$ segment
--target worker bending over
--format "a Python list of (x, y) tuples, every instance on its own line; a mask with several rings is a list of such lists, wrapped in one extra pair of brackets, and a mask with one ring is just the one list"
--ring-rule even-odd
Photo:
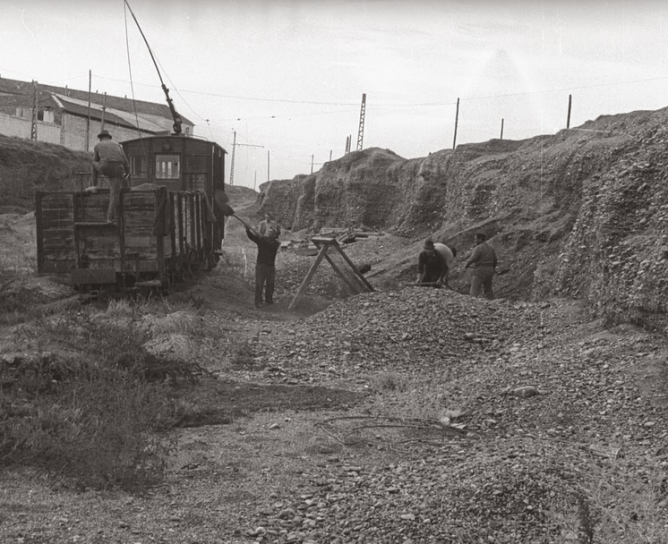
[(494, 299), (494, 295), (492, 283), (496, 271), (497, 261), (497, 256), (495, 251), (486, 241), (486, 235), (479, 233), (475, 235), (476, 245), (471, 256), (465, 264), (465, 268), (474, 267), (471, 281), (470, 294), (473, 297), (478, 297), (483, 290), (485, 298), (490, 300)]
[(446, 260), (435, 250), (434, 243), (431, 239), (427, 239), (424, 244), (423, 251), (419, 254), (418, 263), (418, 274), (416, 283), (420, 285), (440, 288), (442, 284), (442, 278), (448, 275)]

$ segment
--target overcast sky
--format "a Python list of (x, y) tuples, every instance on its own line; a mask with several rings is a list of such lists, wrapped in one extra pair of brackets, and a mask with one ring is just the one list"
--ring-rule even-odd
[[(270, 179), (288, 179), (320, 168), (321, 163), (344, 154), (346, 137), (351, 135), (353, 151), (357, 144), (362, 94), (367, 93), (363, 146), (388, 148), (408, 160), (452, 147), (457, 99), (461, 100), (457, 144), (499, 138), (503, 118), (505, 139), (520, 139), (565, 129), (569, 94), (573, 96), (571, 128), (602, 115), (664, 108), (668, 103), (668, 3), (655, 1), (528, 0), (524, 1), (376, 0), (359, 1), (287, 0), (128, 0), (147, 38), (178, 111), (196, 124), (195, 134), (216, 141), (228, 151), (228, 182), (234, 130), (240, 145), (236, 147), (234, 183), (252, 187)], [(91, 69), (93, 91), (164, 103), (160, 82), (143, 40), (123, 0), (84, 2), (80, 0), (0, 0), (0, 76), (86, 90)]]

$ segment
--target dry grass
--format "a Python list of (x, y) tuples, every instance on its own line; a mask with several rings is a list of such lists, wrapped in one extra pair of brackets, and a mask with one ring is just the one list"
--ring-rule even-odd
[[(169, 384), (179, 380), (196, 380), (202, 370), (197, 363), (177, 357), (175, 346), (182, 337), (181, 353), (188, 352), (187, 335), (196, 333), (196, 315), (183, 310), (148, 320), (145, 306), (118, 301), (102, 312), (89, 309), (41, 318), (16, 328), (12, 347), (23, 355), (0, 367), (0, 377), (5, 385), (0, 402), (0, 463), (6, 466), (18, 464), (37, 467), (46, 471), (73, 477), (83, 486), (102, 487), (118, 484), (127, 487), (147, 484), (161, 478), (165, 457), (170, 447), (169, 441), (154, 432), (169, 428), (183, 410), (171, 397)], [(171, 338), (169, 357), (153, 352), (149, 348)]]

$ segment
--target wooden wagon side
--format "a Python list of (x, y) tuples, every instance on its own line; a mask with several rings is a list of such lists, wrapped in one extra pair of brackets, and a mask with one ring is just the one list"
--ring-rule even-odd
[(146, 287), (167, 287), (171, 282), (181, 280), (196, 268), (212, 266), (216, 261), (209, 233), (212, 217), (206, 198), (199, 192), (169, 192), (163, 186), (154, 189), (121, 191), (119, 207), (119, 220), (117, 224), (105, 223), (105, 216), (110, 192), (102, 190), (96, 194), (84, 193), (37, 193), (36, 201), (38, 268), (39, 273), (70, 273), (72, 283), (80, 292), (102, 290), (120, 292)]

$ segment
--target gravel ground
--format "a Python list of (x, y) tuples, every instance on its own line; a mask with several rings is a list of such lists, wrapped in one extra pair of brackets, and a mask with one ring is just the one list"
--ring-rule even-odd
[[(366, 400), (335, 412), (265, 412), (224, 425), (179, 430), (179, 449), (173, 453), (165, 484), (140, 497), (113, 492), (75, 491), (65, 483), (26, 473), (6, 473), (0, 476), (0, 541), (23, 543), (71, 542), (166, 543), (460, 543), (663, 542), (637, 537), (652, 522), (659, 535), (668, 535), (668, 443), (666, 341), (629, 326), (606, 330), (601, 322), (591, 321), (577, 302), (558, 300), (534, 303), (475, 300), (446, 290), (410, 288), (351, 296), (310, 317), (277, 319), (261, 312), (231, 313), (236, 331), (247, 330), (254, 349), (252, 366), (212, 368), (221, 378), (260, 383), (299, 385), (311, 384), (367, 392)], [(614, 529), (609, 512), (615, 512), (625, 529), (626, 540), (605, 537)], [(300, 277), (285, 258), (282, 273)], [(214, 291), (202, 291), (206, 304)]]

